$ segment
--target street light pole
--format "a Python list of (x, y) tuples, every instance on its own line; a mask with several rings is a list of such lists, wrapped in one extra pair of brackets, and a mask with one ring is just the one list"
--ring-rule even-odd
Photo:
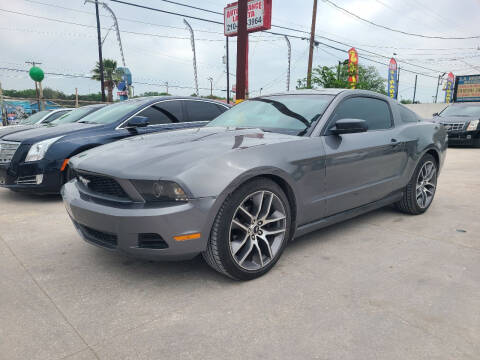
[(435, 103), (437, 103), (438, 96), (438, 92), (440, 84), (441, 84), (441, 80), (446, 73), (444, 72), (441, 76), (440, 74), (438, 78), (437, 85), (435, 99)]
[(210, 89), (211, 91), (210, 96), (213, 97), (213, 79), (214, 78), (210, 77), (206, 80), (210, 81)]

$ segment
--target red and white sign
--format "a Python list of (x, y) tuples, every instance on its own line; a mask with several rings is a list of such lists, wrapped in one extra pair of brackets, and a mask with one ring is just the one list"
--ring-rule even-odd
[[(247, 21), (247, 32), (253, 32), (271, 29), (272, 0), (248, 0)], [(224, 7), (224, 30), (225, 36), (237, 36), (238, 26), (238, 3), (235, 2)]]

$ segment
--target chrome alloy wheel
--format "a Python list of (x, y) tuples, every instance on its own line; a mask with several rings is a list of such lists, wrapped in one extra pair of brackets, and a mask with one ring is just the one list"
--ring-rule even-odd
[(420, 208), (424, 209), (428, 207), (432, 201), (435, 193), (436, 187), (436, 174), (437, 172), (435, 164), (431, 161), (426, 161), (423, 165), (419, 173), (417, 178), (416, 189), (416, 199), (417, 203)]
[(241, 268), (253, 271), (260, 270), (271, 262), (275, 258), (282, 246), (285, 240), (286, 226), (286, 213), (284, 205), (278, 196), (272, 192), (264, 190), (252, 193), (245, 198), (236, 209), (230, 225), (229, 239), (231, 255), (235, 261)]

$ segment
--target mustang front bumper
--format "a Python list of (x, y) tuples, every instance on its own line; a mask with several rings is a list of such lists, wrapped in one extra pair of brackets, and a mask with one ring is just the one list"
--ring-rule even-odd
[[(110, 250), (122, 252), (137, 257), (154, 260), (178, 260), (192, 258), (205, 250), (209, 235), (208, 216), (216, 198), (209, 198), (193, 199), (186, 203), (168, 206), (151, 208), (117, 207), (113, 204), (101, 203), (92, 200), (89, 195), (81, 192), (77, 186), (77, 180), (72, 180), (63, 186), (61, 192), (65, 206), (77, 230), (84, 240), (94, 245)], [(200, 237), (190, 240), (176, 241), (174, 237), (200, 233)]]

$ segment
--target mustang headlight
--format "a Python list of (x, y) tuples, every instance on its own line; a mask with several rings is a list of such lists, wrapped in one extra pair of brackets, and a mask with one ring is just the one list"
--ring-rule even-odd
[(480, 121), (478, 120), (471, 120), (467, 128), (467, 131), (473, 131), (477, 130), (478, 125)]
[(25, 162), (28, 162), (41, 160), (44, 158), (45, 154), (51, 145), (55, 142), (61, 138), (62, 137), (57, 137), (53, 138), (38, 142), (32, 145), (26, 157)]
[(138, 180), (134, 180), (133, 183), (135, 187), (141, 195), (145, 200), (147, 202), (185, 202), (189, 200), (185, 192), (177, 183), (170, 181), (156, 181)]

